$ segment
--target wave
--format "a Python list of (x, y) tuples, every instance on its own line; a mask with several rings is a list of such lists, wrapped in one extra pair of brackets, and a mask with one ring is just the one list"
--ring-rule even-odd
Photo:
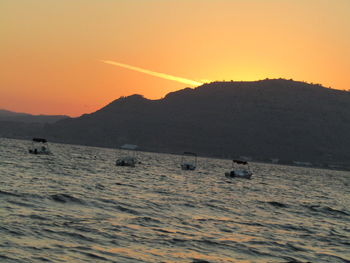
[(21, 195), (14, 193), (0, 190), (0, 197), (1, 195), (4, 196), (13, 196), (20, 197)]
[(335, 209), (328, 206), (314, 205), (304, 205), (302, 206), (314, 212), (318, 212), (327, 214), (328, 215), (341, 215), (350, 216), (350, 213), (347, 211)]
[(113, 207), (122, 212), (124, 212), (129, 213), (135, 215), (139, 215), (140, 213), (135, 210), (125, 207), (124, 207), (120, 205), (116, 205), (118, 206)]
[[(195, 263), (236, 262), (315, 263), (347, 263), (350, 230), (348, 224), (350, 217), (349, 189), (343, 182), (348, 182), (349, 173), (331, 171), (332, 185), (324, 174), (324, 170), (254, 163), (255, 174), (265, 174), (259, 180), (247, 181), (233, 181), (227, 184), (223, 175), (223, 168), (231, 164), (226, 160), (208, 159), (192, 173), (183, 173), (173, 155), (158, 155), (154, 153), (142, 153), (140, 158), (147, 157), (145, 164), (132, 169), (114, 168), (115, 152), (101, 148), (92, 148), (94, 153), (82, 146), (73, 150), (69, 145), (54, 145), (53, 150), (58, 153), (49, 160), (23, 155), (22, 162), (26, 169), (15, 165), (21, 157), (9, 146), (10, 155), (0, 157), (0, 161), (12, 161), (0, 169), (0, 262), (9, 263), (46, 262), (117, 262), (144, 262)], [(72, 151), (88, 158), (70, 158)], [(103, 157), (91, 163), (91, 154)]]
[(285, 208), (289, 207), (288, 205), (280, 202), (274, 201), (267, 201), (269, 202), (264, 202), (272, 206), (279, 208)]
[(63, 203), (74, 203), (82, 204), (86, 203), (84, 202), (80, 199), (75, 197), (68, 194), (52, 194), (54, 195), (50, 195), (49, 198), (50, 199), (56, 202)]

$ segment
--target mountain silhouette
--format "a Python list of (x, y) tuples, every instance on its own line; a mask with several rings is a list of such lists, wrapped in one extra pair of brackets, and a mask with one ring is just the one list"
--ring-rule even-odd
[(68, 117), (69, 116), (61, 115), (34, 115), (25, 113), (21, 113), (0, 109), (0, 121), (20, 122), (29, 123), (52, 123), (57, 121)]
[(94, 113), (83, 115), (77, 118), (66, 118), (45, 126), (39, 131), (42, 135), (58, 142), (107, 147), (117, 147), (126, 143), (139, 145), (141, 150), (174, 153), (190, 151), (207, 156), (233, 158), (244, 156), (250, 157), (254, 160), (267, 161), (275, 157), (283, 163), (290, 163), (294, 161), (307, 162), (322, 166), (327, 163), (338, 163), (350, 165), (350, 92), (325, 88), (320, 85), (281, 79), (266, 79), (266, 80), (247, 82), (214, 82), (192, 89), (188, 88), (170, 93), (160, 100), (149, 100), (140, 95), (119, 98)]

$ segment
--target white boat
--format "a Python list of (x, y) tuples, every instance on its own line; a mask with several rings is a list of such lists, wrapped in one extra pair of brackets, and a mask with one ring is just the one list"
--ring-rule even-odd
[(119, 148), (126, 150), (127, 150), (126, 155), (118, 158), (116, 161), (116, 166), (124, 166), (135, 167), (137, 161), (135, 149), (137, 148), (137, 145), (127, 144), (125, 144)]
[(251, 179), (252, 174), (253, 174), (251, 170), (247, 161), (237, 160), (233, 160), (232, 163), (232, 169), (230, 172), (226, 172), (225, 175), (227, 177), (234, 178), (238, 178)]
[(181, 169), (184, 170), (195, 170), (197, 165), (197, 155), (194, 153), (188, 152), (184, 152), (181, 159)]
[(28, 150), (30, 154), (47, 154), (45, 155), (51, 154), (51, 152), (49, 148), (47, 140), (43, 138), (33, 138), (32, 141), (32, 143)]

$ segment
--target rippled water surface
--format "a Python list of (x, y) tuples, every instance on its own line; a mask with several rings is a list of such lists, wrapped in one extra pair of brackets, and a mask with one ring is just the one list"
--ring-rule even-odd
[(251, 180), (225, 178), (224, 173), (230, 169), (230, 161), (226, 160), (199, 158), (198, 169), (194, 171), (180, 171), (180, 157), (175, 155), (147, 153), (138, 153), (141, 163), (134, 168), (114, 166), (119, 151), (108, 149), (58, 144), (51, 144), (52, 156), (31, 155), (27, 153), (28, 141), (0, 139), (0, 262), (198, 262), (350, 262), (350, 173), (346, 172), (252, 163), (254, 175)]

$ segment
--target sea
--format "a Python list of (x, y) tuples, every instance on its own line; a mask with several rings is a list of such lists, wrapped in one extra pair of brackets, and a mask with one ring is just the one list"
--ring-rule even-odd
[(327, 262), (350, 262), (350, 172), (257, 163), (250, 163), (254, 174), (251, 180), (225, 177), (225, 173), (231, 170), (231, 161), (222, 159), (198, 158), (197, 170), (185, 171), (180, 170), (181, 155), (137, 152), (138, 164), (134, 167), (118, 167), (114, 164), (117, 158), (128, 153), (121, 150), (50, 143), (51, 155), (35, 155), (27, 153), (30, 141), (0, 138), (0, 262), (12, 263), (51, 262), (120, 262), (124, 263), (153, 262), (205, 263), (224, 262), (246, 263), (251, 262), (263, 263), (272, 262), (284, 263)]

